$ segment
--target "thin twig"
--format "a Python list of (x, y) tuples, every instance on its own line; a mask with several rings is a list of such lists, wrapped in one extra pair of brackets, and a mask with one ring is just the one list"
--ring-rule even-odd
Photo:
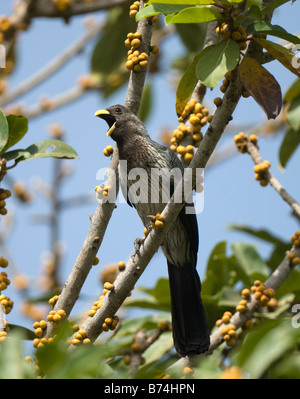
[(95, 0), (92, 2), (85, 2), (83, 1), (74, 3), (70, 8), (63, 12), (59, 11), (49, 0), (39, 0), (35, 6), (30, 14), (31, 18), (41, 17), (54, 18), (60, 17), (61, 18), (69, 18), (76, 15), (80, 15), (89, 13), (93, 13), (98, 11), (105, 10), (118, 6), (123, 6), (127, 4), (131, 4), (129, 0)]
[(88, 28), (87, 32), (61, 53), (52, 60), (44, 67), (33, 75), (24, 81), (17, 87), (7, 92), (0, 96), (0, 106), (1, 106), (14, 100), (23, 94), (35, 87), (58, 70), (60, 68), (69, 60), (75, 55), (79, 53), (88, 42), (102, 29), (103, 25), (97, 23)]
[[(300, 217), (300, 206), (296, 200), (290, 195), (276, 178), (270, 171), (266, 171), (264, 175), (266, 179), (275, 190), (282, 198), (283, 200), (289, 204), (299, 219)], [(247, 146), (248, 151), (254, 163), (257, 165), (262, 164), (263, 160), (259, 153), (258, 149), (255, 145), (248, 141)]]

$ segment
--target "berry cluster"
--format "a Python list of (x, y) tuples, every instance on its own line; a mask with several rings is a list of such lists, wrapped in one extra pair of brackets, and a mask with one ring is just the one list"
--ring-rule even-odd
[[(296, 266), (296, 265), (300, 264), (300, 259), (298, 256), (297, 257), (293, 251), (290, 251), (287, 255), (290, 261), (292, 266)], [(299, 248), (300, 246), (300, 231), (296, 231), (292, 237), (291, 236), (291, 241), (293, 245), (297, 248)]]
[(7, 189), (2, 189), (1, 187), (0, 192), (0, 215), (6, 215), (7, 213), (6, 205), (6, 201), (5, 200), (10, 197), (11, 197), (11, 191)]
[(52, 306), (53, 309), (56, 303), (59, 298), (59, 295), (56, 295), (54, 296), (53, 297), (49, 299), (48, 303)]
[(249, 141), (258, 148), (257, 143), (258, 142), (258, 138), (257, 136), (253, 134), (249, 135), (243, 132), (241, 132), (234, 136), (234, 140), (237, 150), (238, 151), (242, 153), (246, 153), (248, 152), (247, 145)]
[(4, 291), (7, 287), (8, 286), (10, 285), (10, 281), (7, 276), (7, 273), (5, 272), (0, 272), (0, 291)]
[(9, 31), (12, 27), (12, 20), (8, 17), (4, 15), (0, 17), (0, 32), (2, 32), (4, 34)]
[(258, 301), (259, 305), (264, 306), (269, 306), (273, 308), (275, 304), (273, 299), (275, 295), (275, 291), (271, 288), (265, 288), (265, 284), (263, 283), (259, 280), (255, 280), (253, 285), (252, 285), (250, 289), (253, 294), (254, 294), (254, 298)]
[(107, 157), (111, 156), (113, 152), (113, 147), (110, 145), (109, 145), (103, 150), (103, 154)]
[(153, 229), (162, 229), (164, 224), (164, 217), (159, 213), (158, 213), (151, 219), (150, 224)]
[(247, 34), (245, 29), (243, 26), (239, 26), (236, 28), (230, 28), (228, 24), (224, 22), (221, 25), (216, 28), (216, 32), (217, 34), (222, 36), (224, 40), (225, 39), (231, 39), (237, 42), (240, 48), (240, 50), (245, 50), (247, 46), (246, 43), (247, 38)]
[(115, 316), (111, 317), (105, 318), (104, 323), (102, 325), (103, 331), (115, 330), (116, 327), (119, 321), (119, 320), (118, 316)]
[(87, 336), (86, 332), (83, 330), (78, 330), (75, 334), (73, 339), (69, 342), (74, 345), (84, 344), (86, 345), (91, 343), (91, 341)]
[(102, 302), (106, 293), (114, 289), (114, 285), (108, 282), (105, 282), (104, 284), (104, 288), (102, 294), (97, 301), (94, 302), (92, 308), (88, 311), (88, 315), (89, 317), (93, 317), (96, 313), (98, 309), (100, 309), (103, 303), (104, 302)]
[[(223, 336), (223, 338), (227, 345), (232, 347), (233, 346), (236, 344), (237, 336), (236, 330), (236, 326), (234, 324), (226, 323), (225, 322), (226, 325), (221, 328), (221, 332)], [(224, 316), (229, 316), (230, 312), (226, 312), (225, 311)]]
[(139, 1), (135, 1), (130, 7), (129, 16), (134, 19), (136, 15), (139, 10), (140, 3)]
[(9, 314), (10, 313), (12, 309), (14, 304), (12, 300), (9, 297), (2, 294), (0, 296), (0, 305), (4, 307), (4, 310), (5, 314)]
[(111, 186), (105, 185), (103, 183), (103, 185), (95, 187), (96, 197), (97, 199), (101, 200), (105, 197), (108, 197), (109, 193), (109, 191), (111, 188)]
[[(183, 156), (185, 161), (189, 163), (193, 157), (194, 151), (193, 147), (198, 147), (203, 137), (201, 130), (207, 123), (211, 121), (212, 116), (208, 116), (209, 114), (208, 109), (194, 99), (191, 99), (187, 104), (184, 109), (181, 115), (178, 119), (179, 124), (177, 128), (173, 132), (173, 136), (171, 139), (171, 145), (170, 147), (173, 151), (178, 153)], [(193, 145), (189, 145), (186, 147), (179, 144), (184, 138), (190, 135), (192, 139)], [(184, 121), (188, 120), (190, 127), (185, 126)]]
[(268, 182), (267, 173), (268, 172), (271, 165), (269, 161), (265, 160), (260, 164), (255, 165), (254, 168), (255, 176), (254, 176), (256, 181), (257, 179), (260, 183), (260, 185), (264, 187), (267, 186)]

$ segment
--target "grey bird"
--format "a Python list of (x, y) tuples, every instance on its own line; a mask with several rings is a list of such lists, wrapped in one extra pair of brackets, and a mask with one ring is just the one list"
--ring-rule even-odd
[[(107, 134), (117, 143), (120, 161), (126, 161), (126, 168), (120, 168), (120, 181), (123, 194), (129, 204), (135, 207), (145, 227), (149, 228), (149, 215), (155, 215), (162, 212), (168, 200), (168, 194), (173, 195), (176, 179), (170, 179), (169, 185), (162, 179), (157, 189), (153, 187), (153, 178), (150, 177), (153, 170), (164, 171), (179, 170), (181, 176), (184, 170), (181, 162), (172, 150), (152, 140), (148, 134), (144, 125), (135, 114), (122, 105), (115, 105), (103, 110), (96, 111), (95, 115), (105, 120), (109, 127)], [(191, 205), (186, 203), (168, 232), (161, 247), (167, 260), (171, 301), (172, 326), (174, 345), (178, 354), (183, 357), (199, 354), (207, 351), (210, 343), (208, 327), (201, 297), (201, 282), (196, 269), (198, 248), (198, 227), (195, 213), (186, 213), (186, 207)], [(132, 175), (129, 180), (130, 173), (137, 168), (146, 172), (146, 180), (142, 184), (140, 191), (146, 192), (146, 200), (141, 200), (142, 193), (134, 194)], [(151, 192), (158, 196), (158, 200), (152, 201)]]

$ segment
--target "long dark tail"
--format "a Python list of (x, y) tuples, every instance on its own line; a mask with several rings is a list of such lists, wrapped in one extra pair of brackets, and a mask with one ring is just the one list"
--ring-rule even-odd
[(208, 328), (205, 314), (200, 294), (201, 288), (200, 278), (193, 264), (189, 263), (181, 267), (176, 267), (168, 261), (169, 282), (170, 286), (171, 302), (172, 324), (174, 345), (177, 352), (182, 357), (199, 354), (207, 351), (210, 343)]

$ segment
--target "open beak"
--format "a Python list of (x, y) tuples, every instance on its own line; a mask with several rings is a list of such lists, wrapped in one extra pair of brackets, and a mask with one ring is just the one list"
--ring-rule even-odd
[(114, 130), (115, 128), (116, 122), (116, 118), (112, 115), (106, 110), (99, 110), (95, 112), (95, 116), (105, 120), (109, 126), (109, 130), (107, 132), (107, 136), (110, 136)]

